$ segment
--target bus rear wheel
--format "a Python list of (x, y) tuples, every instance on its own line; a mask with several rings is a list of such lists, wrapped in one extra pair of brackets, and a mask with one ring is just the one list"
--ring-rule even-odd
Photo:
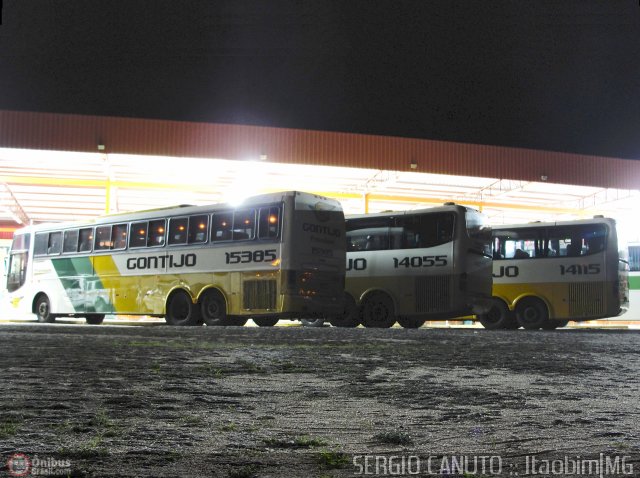
[(339, 316), (332, 317), (330, 320), (331, 325), (335, 327), (348, 328), (354, 328), (360, 325), (360, 321), (357, 307), (355, 301), (351, 295), (347, 294), (346, 293), (344, 305), (344, 309), (343, 313)]
[(543, 331), (544, 330), (555, 330), (555, 329), (564, 327), (568, 324), (568, 320), (555, 320), (549, 319), (547, 323), (542, 326)]
[(477, 315), (478, 319), (485, 329), (491, 330), (506, 329), (516, 329), (520, 326), (513, 314), (509, 309), (506, 303), (499, 299), (495, 299), (492, 306), (487, 313)]
[(50, 302), (48, 298), (44, 293), (37, 298), (35, 306), (35, 311), (37, 318), (38, 322), (43, 323), (53, 323), (55, 320), (55, 315), (51, 314), (50, 307)]
[(361, 312), (362, 322), (365, 327), (372, 328), (388, 328), (394, 325), (396, 321), (394, 306), (393, 301), (389, 295), (381, 292), (377, 292), (372, 294), (366, 298), (361, 308)]
[(548, 318), (549, 314), (546, 305), (539, 299), (532, 297), (528, 297), (519, 301), (516, 307), (516, 315), (518, 323), (525, 329), (530, 330), (535, 330), (539, 329), (547, 324), (549, 320)]
[(397, 322), (404, 328), (416, 329), (421, 327), (425, 323), (425, 319), (415, 318), (417, 317), (413, 317), (399, 316)]
[(279, 319), (276, 317), (256, 317), (258, 318), (253, 318), (254, 323), (260, 327), (270, 327), (274, 326), (278, 323)]
[(104, 314), (93, 314), (85, 316), (86, 323), (90, 325), (98, 325), (102, 324), (103, 321), (105, 316)]
[(200, 299), (200, 310), (204, 323), (208, 326), (220, 326), (231, 325), (229, 322), (226, 311), (226, 303), (222, 294), (215, 290), (207, 290)]
[(182, 290), (178, 290), (171, 295), (167, 303), (165, 320), (169, 325), (182, 326), (198, 325), (200, 320), (200, 315), (197, 308), (194, 305), (189, 294)]

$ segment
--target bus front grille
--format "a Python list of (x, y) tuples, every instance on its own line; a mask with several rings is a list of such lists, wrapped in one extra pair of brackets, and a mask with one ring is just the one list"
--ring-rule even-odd
[(416, 313), (432, 313), (449, 311), (450, 305), (450, 276), (437, 276), (435, 277), (420, 277), (415, 280)]
[(276, 307), (277, 285), (276, 280), (248, 280), (244, 282), (243, 301), (243, 309), (275, 309)]
[(605, 303), (604, 296), (605, 284), (601, 282), (591, 282), (587, 283), (575, 283), (569, 285), (569, 314), (572, 316), (582, 318), (602, 316), (605, 311)]

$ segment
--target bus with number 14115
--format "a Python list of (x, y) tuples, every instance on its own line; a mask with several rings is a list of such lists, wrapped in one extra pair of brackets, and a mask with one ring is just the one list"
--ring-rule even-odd
[(488, 329), (545, 329), (550, 330), (567, 325), (568, 321), (583, 321), (617, 316), (625, 312), (629, 305), (628, 266), (626, 254), (620, 254), (615, 219), (601, 217), (581, 220), (498, 226), (493, 226), (493, 306), (489, 312), (478, 316), (479, 321)]

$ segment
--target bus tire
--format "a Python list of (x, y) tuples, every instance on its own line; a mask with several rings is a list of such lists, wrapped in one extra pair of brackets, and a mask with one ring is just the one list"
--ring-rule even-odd
[(426, 320), (415, 317), (398, 316), (397, 322), (404, 328), (415, 329), (419, 328), (424, 324)]
[(226, 301), (220, 292), (212, 289), (205, 292), (200, 299), (199, 303), (201, 315), (204, 322), (207, 326), (221, 326), (230, 325), (227, 315), (226, 306)]
[(236, 326), (240, 327), (245, 325), (249, 319), (241, 316), (227, 316), (225, 320), (223, 325), (228, 326)]
[(37, 317), (37, 321), (41, 323), (53, 323), (55, 320), (55, 315), (51, 314), (50, 307), (50, 300), (46, 294), (40, 294), (36, 300), (34, 309)]
[(540, 299), (533, 297), (526, 297), (519, 301), (516, 307), (516, 315), (518, 323), (525, 329), (530, 330), (535, 330), (539, 329), (547, 324), (549, 320), (548, 316), (549, 316), (546, 304)]
[(333, 317), (330, 320), (331, 325), (335, 327), (348, 328), (354, 328), (360, 325), (360, 320), (357, 307), (355, 301), (351, 295), (347, 294), (345, 295), (344, 310), (342, 315)]
[(276, 325), (278, 323), (279, 319), (276, 317), (258, 317), (256, 318), (252, 318), (253, 322), (260, 327), (272, 327)]
[(493, 304), (488, 312), (484, 314), (479, 314), (477, 317), (479, 321), (485, 329), (491, 330), (508, 329), (516, 329), (520, 326), (505, 302), (499, 299), (494, 299)]
[(103, 320), (104, 320), (105, 316), (104, 314), (93, 314), (85, 316), (86, 323), (90, 325), (98, 325), (102, 324)]
[(360, 311), (363, 325), (369, 328), (390, 328), (395, 324), (396, 320), (393, 300), (389, 295), (383, 292), (376, 292), (371, 294), (365, 299)]
[(177, 326), (185, 326), (198, 325), (200, 320), (200, 315), (198, 312), (198, 308), (194, 306), (190, 296), (185, 290), (178, 290), (172, 293), (167, 302), (165, 319), (167, 324)]
[(317, 318), (315, 319), (302, 319), (300, 320), (301, 324), (305, 327), (323, 327), (324, 325), (325, 319), (321, 318)]
[(542, 326), (543, 331), (544, 330), (555, 330), (555, 329), (564, 327), (568, 324), (568, 320), (557, 320), (549, 319), (547, 323)]

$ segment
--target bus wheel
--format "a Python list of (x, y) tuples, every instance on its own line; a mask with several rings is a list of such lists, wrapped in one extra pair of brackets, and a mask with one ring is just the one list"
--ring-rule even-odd
[(399, 316), (397, 322), (404, 328), (408, 328), (413, 329), (420, 328), (425, 322), (425, 320), (414, 317)]
[(347, 294), (346, 293), (344, 305), (345, 304), (343, 313), (339, 316), (333, 317), (330, 320), (331, 325), (335, 327), (350, 328), (354, 328), (360, 325), (360, 321), (357, 307), (355, 301), (351, 295)]
[(485, 329), (491, 330), (506, 329), (516, 329), (520, 326), (508, 307), (502, 300), (496, 299), (488, 312), (484, 314), (480, 314), (477, 316), (479, 321)]
[(362, 306), (361, 312), (362, 322), (365, 327), (372, 328), (388, 328), (394, 325), (396, 318), (394, 314), (394, 305), (392, 299), (387, 294), (380, 292), (368, 296)]
[(35, 305), (35, 311), (37, 318), (38, 322), (45, 323), (52, 323), (55, 321), (55, 317), (50, 311), (50, 302), (48, 298), (45, 294), (41, 294), (38, 298)]
[(170, 325), (180, 326), (197, 325), (200, 319), (197, 308), (194, 305), (189, 294), (182, 290), (176, 290), (170, 297), (167, 304), (165, 321)]
[(568, 320), (553, 320), (551, 319), (546, 322), (548, 323), (543, 324), (542, 329), (545, 330), (555, 330), (555, 329), (564, 327), (568, 324)]
[(521, 300), (516, 307), (516, 315), (518, 323), (525, 329), (532, 330), (540, 329), (542, 327), (548, 322), (548, 313), (546, 305), (539, 299), (532, 297), (528, 297)]
[(271, 327), (275, 325), (276, 325), (279, 320), (277, 317), (256, 317), (258, 318), (253, 318), (254, 323), (260, 327)]
[(92, 325), (99, 325), (103, 322), (105, 315), (103, 314), (93, 314), (85, 316), (86, 323)]
[(322, 327), (324, 324), (325, 320), (322, 318), (318, 318), (316, 319), (302, 319), (300, 320), (301, 324), (305, 327)]
[(228, 326), (244, 326), (247, 322), (248, 320), (249, 319), (241, 316), (227, 316), (225, 320), (223, 325)]
[(223, 296), (217, 290), (207, 290), (200, 299), (200, 307), (202, 318), (207, 326), (217, 326), (232, 325), (227, 321), (226, 304)]

